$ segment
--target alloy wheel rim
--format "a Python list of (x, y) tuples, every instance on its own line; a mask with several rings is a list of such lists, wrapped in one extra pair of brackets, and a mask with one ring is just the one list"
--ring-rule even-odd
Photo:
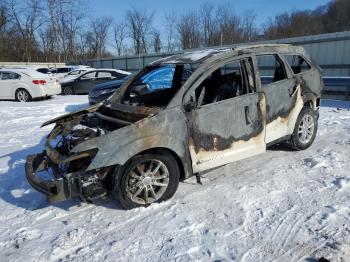
[(65, 94), (68, 95), (72, 95), (73, 93), (71, 88), (65, 88)]
[(29, 98), (27, 93), (24, 91), (20, 90), (19, 92), (18, 90), (17, 96), (18, 100), (22, 102), (26, 102), (28, 99)]
[(305, 115), (304, 115), (299, 125), (298, 130), (298, 137), (300, 142), (304, 144), (307, 144), (312, 138), (314, 131), (314, 120), (312, 116), (308, 114), (307, 114)]
[(162, 197), (166, 190), (169, 184), (169, 172), (167, 168), (164, 163), (156, 159), (152, 159), (139, 163), (132, 168), (128, 174), (126, 180), (126, 191), (128, 196), (130, 200), (138, 204), (144, 205), (152, 203), (158, 200)]

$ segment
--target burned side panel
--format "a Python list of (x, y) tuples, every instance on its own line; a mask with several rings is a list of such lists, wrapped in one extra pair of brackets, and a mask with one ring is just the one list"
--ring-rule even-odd
[(304, 103), (301, 94), (301, 88), (298, 84), (293, 93), (290, 102), (291, 106), (289, 110), (278, 116), (271, 121), (266, 125), (266, 144), (276, 141), (280, 139), (293, 133), (296, 121), (299, 114), (304, 105)]
[(321, 95), (324, 88), (324, 86), (321, 75), (320, 74), (317, 69), (312, 69), (308, 71), (297, 75), (296, 76), (297, 81), (301, 84), (302, 90), (302, 96), (305, 97), (304, 100), (311, 100), (315, 98), (320, 98)]
[(267, 124), (273, 121), (279, 117), (287, 117), (294, 106), (296, 102), (296, 95), (295, 97), (296, 90), (299, 85), (295, 79), (286, 79), (281, 81), (273, 83), (263, 87), (263, 90), (266, 96), (266, 100)]
[(185, 117), (182, 111), (178, 108), (174, 108), (165, 110), (154, 116), (146, 118), (134, 124), (129, 125), (103, 136), (97, 137), (84, 142), (73, 148), (72, 152), (80, 152), (96, 148), (99, 150), (87, 170), (91, 170), (99, 168), (118, 164), (120, 165), (124, 164), (132, 157), (143, 151), (155, 148), (165, 148), (174, 152), (183, 160), (186, 176), (192, 173), (190, 167), (186, 168), (187, 164), (185, 164), (190, 162), (187, 144), (187, 129)]
[(193, 113), (190, 142), (190, 149), (194, 171), (199, 171), (214, 167), (238, 160), (265, 151), (265, 144), (264, 140), (265, 136), (265, 98), (263, 93), (241, 96), (236, 98), (223, 101), (217, 104), (211, 104), (197, 110)]

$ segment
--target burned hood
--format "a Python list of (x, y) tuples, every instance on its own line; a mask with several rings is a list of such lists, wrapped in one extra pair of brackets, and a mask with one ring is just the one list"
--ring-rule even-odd
[(99, 104), (96, 104), (87, 108), (70, 113), (65, 114), (47, 121), (42, 124), (41, 127), (42, 127), (55, 123), (60, 123), (65, 122), (72, 119), (72, 118), (89, 113), (94, 112), (100, 107), (101, 107), (102, 103), (97, 103)]
[(41, 126), (42, 127), (55, 123), (62, 123), (73, 119), (86, 114), (95, 112), (99, 114), (102, 114), (108, 117), (124, 119), (129, 122), (135, 122), (145, 117), (156, 114), (160, 111), (160, 108), (154, 107), (148, 107), (138, 106), (136, 107), (131, 105), (123, 104), (112, 104), (104, 105), (102, 102), (84, 109), (63, 115), (52, 119), (43, 123)]

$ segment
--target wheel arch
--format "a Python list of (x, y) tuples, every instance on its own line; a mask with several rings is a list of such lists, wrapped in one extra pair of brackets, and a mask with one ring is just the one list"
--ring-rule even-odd
[(16, 95), (19, 90), (24, 90), (28, 92), (30, 94), (31, 98), (33, 98), (33, 94), (30, 89), (31, 88), (28, 88), (24, 86), (18, 86), (14, 88), (14, 91), (13, 96), (15, 100), (17, 99)]
[(33, 96), (33, 95), (30, 89), (30, 88), (27, 87), (23, 85), (19, 85), (19, 86), (14, 87), (13, 92), (13, 96), (16, 100), (16, 95), (19, 90), (22, 89), (28, 92), (31, 96), (32, 98)]
[(181, 181), (185, 179), (186, 177), (185, 167), (184, 166), (183, 161), (180, 157), (176, 152), (169, 148), (163, 147), (153, 147), (155, 148), (150, 148), (146, 150), (142, 151), (138, 153), (127, 161), (128, 162), (134, 157), (140, 155), (151, 153), (165, 154), (169, 154), (173, 156), (175, 159), (178, 165), (180, 172), (180, 179)]
[(317, 109), (320, 105), (320, 97), (315, 97), (314, 95), (310, 94), (305, 94), (303, 97), (304, 107), (308, 107), (314, 109), (312, 110), (317, 110)]

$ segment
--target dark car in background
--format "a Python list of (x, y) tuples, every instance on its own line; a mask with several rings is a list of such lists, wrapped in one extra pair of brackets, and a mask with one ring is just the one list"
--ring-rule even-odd
[(88, 98), (90, 106), (91, 105), (92, 105), (102, 101), (108, 98), (124, 83), (133, 75), (131, 74), (122, 79), (116, 80), (111, 81), (102, 83), (95, 86), (90, 90)]
[(113, 69), (94, 69), (96, 70), (91, 70), (84, 73), (75, 77), (67, 79), (66, 81), (61, 81), (62, 90), (62, 94), (65, 95), (84, 94), (88, 94), (95, 85), (114, 80), (120, 80), (131, 73), (125, 71)]

